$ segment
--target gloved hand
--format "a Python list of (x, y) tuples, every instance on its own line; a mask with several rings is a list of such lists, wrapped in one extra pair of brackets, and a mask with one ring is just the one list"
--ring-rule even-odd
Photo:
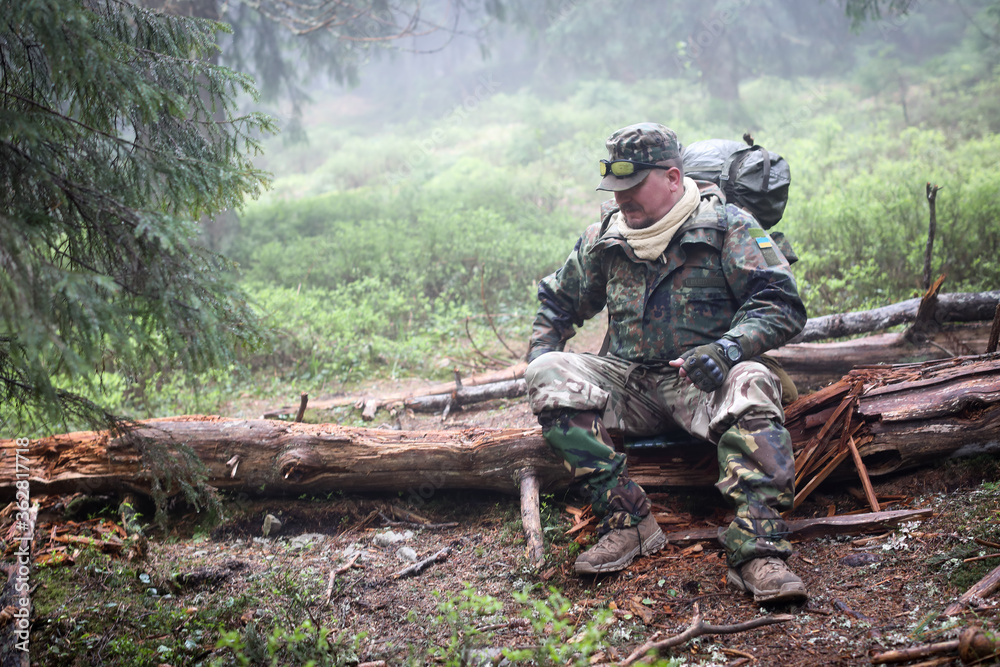
[(726, 355), (723, 347), (716, 342), (699, 346), (685, 353), (680, 357), (684, 362), (682, 367), (683, 371), (698, 389), (707, 392), (715, 391), (723, 384), (733, 364)]

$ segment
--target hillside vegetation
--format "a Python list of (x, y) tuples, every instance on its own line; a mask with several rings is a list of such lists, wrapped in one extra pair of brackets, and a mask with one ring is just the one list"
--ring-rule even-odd
[[(777, 228), (790, 238), (800, 258), (794, 269), (811, 316), (879, 306), (918, 294), (927, 230), (926, 182), (941, 185), (933, 272), (947, 274), (946, 291), (985, 290), (1000, 284), (1000, 164), (999, 75), (976, 73), (964, 79), (937, 74), (949, 67), (946, 59), (925, 65), (921, 85), (909, 87), (906, 104), (880, 84), (877, 58), (846, 80), (758, 78), (741, 86), (742, 120), (723, 120), (699, 87), (682, 80), (580, 81), (553, 97), (528, 87), (516, 91), (485, 78), (447, 110), (402, 117), (382, 111), (361, 94), (339, 93), (314, 104), (305, 143), (270, 142), (262, 166), (275, 174), (273, 189), (243, 211), (213, 243), (240, 264), (241, 279), (271, 327), (271, 344), (245, 353), (244, 362), (191, 380), (152, 368), (142, 383), (108, 375), (103, 386), (124, 411), (140, 416), (223, 410), (238, 398), (332, 394), (350, 389), (351, 383), (382, 377), (441, 377), (487, 363), (486, 355), (509, 362), (524, 352), (536, 301), (536, 281), (559, 266), (584, 228), (596, 219), (604, 193), (594, 192), (604, 139), (614, 129), (639, 120), (660, 121), (675, 129), (684, 143), (712, 137), (739, 138), (748, 128), (760, 144), (786, 157), (794, 178), (787, 213)], [(495, 328), (512, 352), (501, 346)]]

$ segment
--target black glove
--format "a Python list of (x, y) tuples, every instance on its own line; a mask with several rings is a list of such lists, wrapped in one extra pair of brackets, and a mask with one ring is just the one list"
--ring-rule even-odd
[(697, 388), (706, 392), (714, 391), (722, 386), (732, 366), (742, 358), (742, 351), (737, 343), (727, 340), (699, 346), (681, 355), (684, 360), (683, 368), (686, 374)]

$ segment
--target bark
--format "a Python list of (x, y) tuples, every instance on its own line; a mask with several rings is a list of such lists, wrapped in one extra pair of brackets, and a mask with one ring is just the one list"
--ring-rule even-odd
[[(325, 410), (354, 405), (363, 405), (372, 400), (381, 405), (399, 404), (422, 397), (436, 395), (448, 395), (457, 388), (455, 382), (449, 382), (432, 385), (413, 392), (391, 394), (374, 399), (370, 397), (339, 397), (325, 400), (311, 401), (310, 408), (316, 410)], [(522, 377), (527, 364), (520, 362), (505, 369), (467, 376), (461, 379), (461, 387), (465, 388), (507, 381), (516, 380)], [(261, 418), (273, 419), (295, 414), (297, 406), (288, 405), (266, 410)]]
[[(53, 436), (33, 443), (32, 492), (118, 492), (131, 489), (147, 492), (151, 483), (141, 465), (141, 444), (144, 438), (165, 446), (188, 445), (207, 467), (207, 482), (218, 488), (261, 494), (343, 491), (400, 492), (417, 501), (430, 497), (439, 489), (480, 489), (516, 494), (522, 469), (533, 469), (542, 490), (566, 487), (571, 478), (543, 440), (539, 429), (474, 429), (439, 432), (398, 431), (258, 420), (229, 420), (216, 417), (190, 417), (147, 421), (131, 436), (111, 438), (105, 433), (86, 432)], [(1000, 357), (986, 356), (899, 366), (859, 368), (835, 384), (788, 406), (785, 420), (794, 442), (797, 467), (821, 468), (847, 448), (848, 437), (853, 437), (869, 476), (879, 476), (957, 456), (1000, 448)], [(630, 476), (644, 486), (707, 486), (716, 483), (719, 469), (713, 444), (689, 439), (657, 450), (629, 450)], [(855, 478), (852, 463), (836, 467), (831, 479)], [(0, 477), (0, 490), (13, 495), (12, 473)]]
[(941, 327), (918, 342), (908, 341), (905, 333), (883, 333), (845, 341), (821, 343), (791, 343), (767, 354), (779, 360), (801, 393), (815, 390), (837, 380), (857, 366), (910, 363), (979, 353), (986, 350), (990, 328), (986, 323), (970, 324), (950, 324)]
[[(954, 293), (939, 296), (932, 316), (933, 325), (919, 341), (911, 341), (903, 334), (883, 334), (856, 340), (818, 344), (818, 340), (866, 334), (916, 320), (921, 300), (917, 298), (873, 310), (838, 314), (809, 319), (803, 332), (789, 344), (770, 353), (780, 361), (801, 391), (814, 390), (839, 378), (855, 366), (878, 363), (903, 363), (979, 353), (985, 349), (988, 339), (983, 326), (952, 324), (963, 322), (988, 322), (992, 319), (1000, 298), (1000, 291), (977, 293)], [(457, 382), (440, 383), (415, 392), (399, 393), (377, 397), (343, 397), (311, 402), (310, 407), (316, 410), (326, 410), (353, 405), (365, 408), (367, 417), (373, 418), (377, 409), (383, 406), (401, 406), (418, 411), (442, 411), (452, 401), (452, 407), (501, 397), (512, 398), (524, 394), (523, 375), (527, 363), (521, 362), (506, 369), (466, 377)], [(272, 419), (294, 415), (298, 406), (287, 405), (265, 411), (262, 417)], [(472, 387), (483, 387), (482, 393), (472, 392)]]
[[(790, 342), (796, 343), (864, 334), (915, 321), (921, 298), (914, 299), (871, 310), (831, 315), (809, 319), (802, 333)], [(1000, 290), (980, 293), (955, 293), (940, 295), (933, 319), (939, 323), (991, 320), (1000, 295)]]
[(987, 575), (968, 590), (954, 603), (948, 606), (944, 613), (947, 617), (960, 613), (968, 607), (973, 607), (980, 606), (983, 599), (987, 597), (1000, 588), (1000, 565)]
[(412, 398), (404, 401), (404, 406), (415, 411), (426, 412), (433, 412), (443, 410), (449, 406), (456, 407), (478, 402), (503, 398), (513, 398), (526, 395), (526, 382), (522, 379), (509, 380), (483, 385), (463, 387), (452, 392)]

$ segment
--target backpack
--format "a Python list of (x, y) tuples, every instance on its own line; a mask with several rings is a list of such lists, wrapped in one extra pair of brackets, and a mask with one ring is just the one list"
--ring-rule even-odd
[(748, 133), (743, 136), (746, 145), (740, 142), (718, 139), (705, 140), (693, 143), (685, 148), (682, 153), (685, 175), (697, 181), (706, 181), (718, 185), (725, 195), (727, 201), (749, 211), (764, 229), (768, 229), (780, 221), (787, 203), (790, 174), (788, 163), (779, 155), (770, 152), (754, 143), (753, 138)]

